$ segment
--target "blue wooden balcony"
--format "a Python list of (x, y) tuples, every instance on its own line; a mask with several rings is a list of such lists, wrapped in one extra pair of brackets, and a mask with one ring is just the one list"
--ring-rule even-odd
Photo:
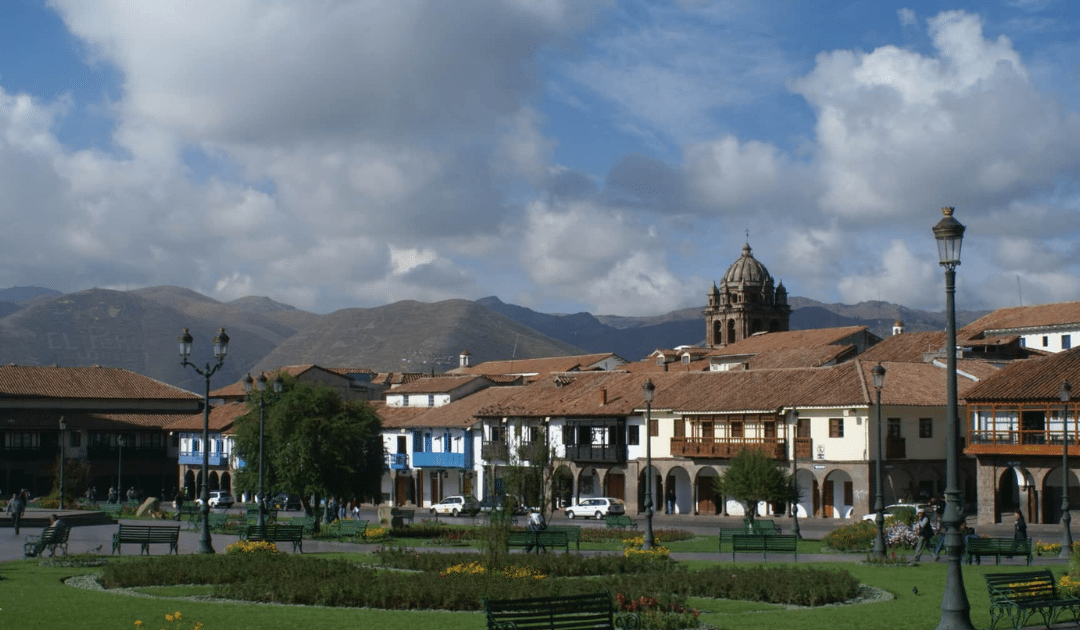
[(472, 467), (472, 462), (466, 460), (466, 455), (461, 453), (433, 452), (412, 452), (413, 466), (417, 468), (468, 469)]
[[(195, 465), (201, 465), (203, 460), (203, 453), (200, 451), (181, 451), (178, 460), (180, 464)], [(210, 466), (222, 466), (226, 458), (224, 455), (213, 452), (208, 457)]]
[(407, 453), (389, 453), (387, 456), (388, 467), (392, 470), (407, 470), (409, 467), (409, 457)]

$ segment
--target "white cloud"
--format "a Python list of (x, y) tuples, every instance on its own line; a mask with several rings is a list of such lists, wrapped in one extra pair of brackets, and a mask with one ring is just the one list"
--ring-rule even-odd
[(904, 242), (894, 239), (881, 254), (881, 267), (864, 270), (859, 273), (842, 277), (838, 283), (838, 287), (842, 301), (850, 303), (873, 299), (904, 305), (921, 304), (926, 298), (926, 286), (936, 286), (939, 274), (937, 262), (912, 254)]
[(905, 27), (915, 26), (917, 23), (917, 19), (915, 11), (909, 8), (902, 8), (897, 10), (897, 15), (901, 25)]

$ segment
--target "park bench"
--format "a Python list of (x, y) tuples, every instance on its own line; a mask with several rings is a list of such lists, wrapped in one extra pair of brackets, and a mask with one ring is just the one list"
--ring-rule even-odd
[(636, 528), (636, 522), (627, 515), (607, 515), (605, 517), (606, 527), (611, 528), (625, 529), (629, 527), (633, 527)]
[(977, 559), (981, 565), (981, 556), (995, 556), (996, 564), (1000, 564), (1001, 557), (1025, 557), (1029, 566), (1032, 562), (1032, 539), (1018, 540), (1006, 538), (972, 537), (966, 541), (964, 553), (968, 564), (972, 564), (972, 559)]
[(781, 533), (780, 527), (776, 524), (774, 520), (768, 519), (757, 519), (751, 522), (749, 521), (744, 521), (748, 533), (770, 535), (775, 535)]
[(722, 552), (725, 542), (730, 543), (734, 535), (741, 534), (746, 534), (751, 533), (744, 527), (737, 527), (735, 528), (720, 528), (719, 533), (719, 540), (718, 551)]
[(581, 526), (549, 526), (546, 531), (553, 532), (565, 532), (568, 544), (574, 544), (577, 550), (580, 551), (580, 538)]
[(240, 537), (243, 540), (254, 542), (264, 541), (277, 543), (282, 542), (292, 543), (294, 552), (298, 551), (303, 554), (302, 545), (304, 530), (303, 525), (292, 525), (276, 524), (263, 526), (253, 525), (246, 526)]
[(24, 556), (29, 557), (41, 556), (46, 548), (50, 551), (50, 556), (54, 556), (58, 547), (66, 555), (68, 551), (68, 540), (70, 532), (70, 527), (52, 525), (43, 529), (41, 535), (30, 535), (25, 538), (24, 551)]
[(112, 547), (112, 553), (121, 553), (121, 547), (123, 543), (136, 543), (141, 545), (141, 553), (149, 554), (149, 545), (159, 543), (169, 545), (169, 551), (178, 555), (179, 526), (153, 526), (120, 524), (117, 533), (113, 534)]
[(311, 537), (314, 533), (315, 520), (314, 517), (288, 517), (287, 522), (278, 524), (297, 526), (301, 526), (304, 534)]
[(332, 537), (339, 538), (365, 538), (368, 521), (364, 520), (357, 520), (339, 519), (330, 527), (329, 533)]
[(1026, 626), (1030, 618), (1038, 614), (1047, 628), (1055, 624), (1062, 613), (1067, 611), (1073, 615), (1073, 621), (1080, 620), (1080, 599), (1059, 596), (1051, 570), (996, 574), (984, 574), (989, 593), (990, 603), (991, 629), (1002, 619), (1008, 619), (1016, 630)]
[(566, 553), (569, 549), (568, 534), (563, 531), (553, 531), (547, 529), (542, 531), (522, 530), (510, 530), (508, 537), (508, 548), (524, 548), (528, 550), (535, 549), (537, 554), (542, 550), (552, 549), (562, 547)]
[(759, 534), (733, 534), (732, 539), (732, 558), (734, 562), (736, 553), (749, 553), (762, 552), (763, 560), (767, 560), (767, 552), (774, 552), (794, 554), (795, 561), (798, 562), (797, 547), (797, 537), (793, 535), (787, 535), (775, 534), (771, 535)]
[(494, 600), (484, 597), (483, 602), (488, 630), (516, 630), (520, 628), (535, 630), (616, 629), (640, 629), (640, 619), (636, 614), (628, 613), (615, 614), (615, 606), (608, 590), (590, 594), (520, 599)]

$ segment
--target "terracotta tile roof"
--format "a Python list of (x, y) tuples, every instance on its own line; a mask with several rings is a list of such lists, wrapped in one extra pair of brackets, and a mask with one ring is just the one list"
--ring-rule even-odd
[[(242, 402), (229, 402), (211, 408), (208, 425), (211, 431), (229, 433), (236, 419), (246, 414), (248, 410), (247, 404)], [(202, 430), (204, 417), (201, 413), (180, 418), (164, 426), (165, 431), (183, 431)]]
[(1075, 385), (1072, 396), (1074, 400), (1080, 400), (1080, 347), (1044, 357), (1012, 362), (966, 394), (967, 402), (1034, 401), (1058, 401), (1060, 384), (1066, 380)]
[(907, 332), (887, 337), (877, 344), (867, 349), (859, 357), (862, 361), (875, 363), (879, 361), (902, 362), (915, 362), (920, 363), (924, 361), (924, 353), (939, 351), (945, 346), (946, 338), (946, 331), (930, 331), (926, 332)]
[(377, 373), (372, 370), (365, 368), (335, 367), (324, 367), (325, 370), (344, 376), (348, 376), (351, 374), (369, 374), (374, 375)]
[[(721, 372), (676, 372), (643, 374), (618, 372), (574, 374), (541, 380), (500, 401), (479, 410), (478, 415), (486, 417), (605, 416), (624, 416), (639, 413), (645, 406), (641, 387), (648, 378), (656, 385), (653, 409), (692, 413), (772, 412), (787, 407), (827, 407), (866, 406), (872, 402), (873, 392), (870, 369), (875, 365), (855, 360), (831, 367), (750, 370)], [(943, 405), (947, 402), (945, 370), (931, 364), (898, 363), (885, 365), (887, 371), (882, 401), (891, 405)], [(975, 382), (962, 376), (957, 383), (961, 394)]]
[(464, 368), (460, 367), (447, 371), (452, 374), (473, 374), (477, 375), (500, 374), (546, 374), (556, 372), (566, 372), (587, 370), (596, 363), (615, 356), (613, 353), (596, 353), (596, 354), (499, 361), (491, 361)]
[(31, 410), (0, 410), (0, 426), (8, 429), (45, 430), (58, 430), (59, 417), (63, 416), (70, 430), (102, 431), (107, 432), (162, 429), (169, 424), (190, 415), (188, 412), (178, 413), (96, 413), (63, 411), (53, 409)]
[(976, 336), (986, 331), (999, 330), (1014, 330), (1062, 325), (1080, 325), (1080, 301), (1027, 306), (1021, 306), (999, 309), (964, 327), (957, 338)]
[[(467, 428), (479, 422), (480, 418), (477, 413), (480, 409), (499, 404), (504, 399), (514, 395), (525, 386), (504, 386), (487, 388), (443, 406), (426, 408), (385, 408), (389, 413), (385, 414), (380, 410), (384, 428), (438, 427), (457, 428)], [(408, 410), (414, 413), (401, 413), (400, 410)]]
[(693, 372), (708, 371), (710, 367), (710, 361), (707, 359), (692, 360), (688, 365), (678, 360), (663, 364), (658, 364), (654, 356), (642, 360), (628, 363), (619, 366), (618, 371), (634, 373), (675, 372)]
[(852, 336), (869, 330), (866, 326), (847, 326), (849, 327), (826, 328), (764, 333), (754, 335), (722, 348), (714, 349), (713, 355), (744, 354), (759, 353), (768, 350), (800, 348), (805, 348), (830, 345), (840, 343)]
[(754, 370), (761, 369), (811, 367), (818, 367), (834, 363), (838, 363), (855, 357), (857, 348), (853, 345), (824, 345), (820, 346), (783, 348), (770, 349), (754, 354), (747, 362), (749, 368)]
[(27, 366), (5, 365), (0, 367), (0, 397), (30, 397), (72, 399), (140, 399), (145, 400), (158, 399), (183, 400), (200, 399), (199, 395), (142, 375), (123, 369), (97, 366), (87, 367)]
[(388, 391), (388, 395), (412, 393), (448, 393), (471, 384), (481, 384), (485, 386), (491, 385), (491, 381), (482, 376), (462, 375), (435, 375), (437, 376), (414, 380), (409, 383), (398, 386)]
[(372, 383), (390, 386), (405, 384), (421, 378), (426, 378), (430, 376), (428, 373), (403, 373), (387, 372), (385, 373), (379, 373), (372, 379)]
[[(272, 381), (274, 377), (280, 374), (296, 377), (313, 370), (318, 370), (326, 372), (332, 371), (313, 364), (308, 364), (304, 365), (282, 366), (275, 370), (265, 371), (267, 378)], [(246, 396), (243, 386), (243, 382), (247, 375), (235, 382), (215, 390), (211, 391), (210, 398), (240, 399)], [(258, 378), (259, 374), (252, 374), (252, 378)]]

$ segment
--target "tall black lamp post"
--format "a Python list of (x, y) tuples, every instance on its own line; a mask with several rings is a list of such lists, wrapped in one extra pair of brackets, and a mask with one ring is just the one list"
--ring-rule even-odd
[(946, 531), (947, 579), (941, 607), (942, 613), (937, 630), (974, 630), (970, 618), (970, 606), (963, 583), (961, 560), (962, 541), (960, 528), (963, 518), (960, 502), (958, 459), (959, 427), (956, 352), (955, 268), (960, 264), (960, 255), (965, 226), (953, 218), (954, 207), (943, 207), (943, 219), (932, 228), (938, 245), (939, 264), (945, 269), (945, 280), (947, 323), (946, 355), (947, 359), (947, 455), (946, 506), (942, 521)]
[(63, 416), (59, 418), (60, 440), (60, 463), (59, 486), (59, 509), (64, 510), (65, 474), (65, 443), (67, 425)]
[(799, 487), (797, 477), (797, 471), (798, 427), (799, 417), (797, 409), (792, 409), (788, 411), (790, 419), (792, 441), (791, 472), (791, 477), (794, 493), (792, 507), (792, 516), (793, 520), (792, 529), (792, 533), (796, 538), (801, 539), (801, 534), (799, 522), (798, 512), (800, 500)]
[(1068, 450), (1069, 441), (1068, 424), (1068, 404), (1070, 400), (1071, 386), (1067, 380), (1061, 383), (1059, 394), (1062, 406), (1063, 440), (1062, 467), (1062, 494), (1061, 507), (1062, 539), (1060, 557), (1065, 558), (1071, 558), (1073, 543), (1071, 533), (1071, 518), (1069, 500), (1069, 483)]
[[(250, 398), (254, 386), (259, 393), (259, 409), (260, 413), (259, 436), (259, 474), (258, 507), (259, 511), (258, 524), (261, 528), (265, 524), (266, 501), (264, 480), (265, 472), (264, 458), (265, 448), (265, 414), (267, 377), (262, 373), (256, 382), (249, 373), (243, 381), (245, 391)], [(273, 381), (273, 400), (282, 390), (283, 383), (279, 374)]]
[(209, 486), (208, 482), (209, 468), (209, 447), (210, 379), (222, 366), (227, 352), (229, 339), (222, 327), (213, 339), (213, 353), (216, 363), (212, 366), (208, 361), (204, 369), (187, 361), (190, 355), (193, 338), (186, 327), (178, 338), (183, 366), (192, 368), (205, 379), (205, 389), (202, 440), (202, 467), (201, 512), (201, 527), (198, 553), (209, 554), (215, 553), (212, 545), (209, 524)]
[(642, 390), (646, 405), (646, 421), (645, 425), (646, 433), (647, 458), (646, 479), (646, 491), (644, 503), (646, 518), (646, 528), (643, 538), (642, 550), (651, 550), (654, 545), (654, 537), (652, 525), (653, 509), (653, 477), (651, 451), (651, 406), (655, 390), (655, 386), (649, 378), (643, 386)]
[(881, 396), (886, 370), (879, 362), (871, 370), (873, 384), (876, 393), (877, 437), (877, 455), (875, 463), (875, 503), (874, 507), (876, 532), (873, 548), (873, 556), (879, 560), (884, 560), (886, 550), (884, 532), (884, 503), (882, 487), (882, 461), (884, 457), (882, 431), (882, 413)]
[(126, 437), (122, 434), (117, 434), (118, 465), (116, 494), (117, 504), (123, 505), (122, 480), (122, 448), (124, 444), (124, 439)]

